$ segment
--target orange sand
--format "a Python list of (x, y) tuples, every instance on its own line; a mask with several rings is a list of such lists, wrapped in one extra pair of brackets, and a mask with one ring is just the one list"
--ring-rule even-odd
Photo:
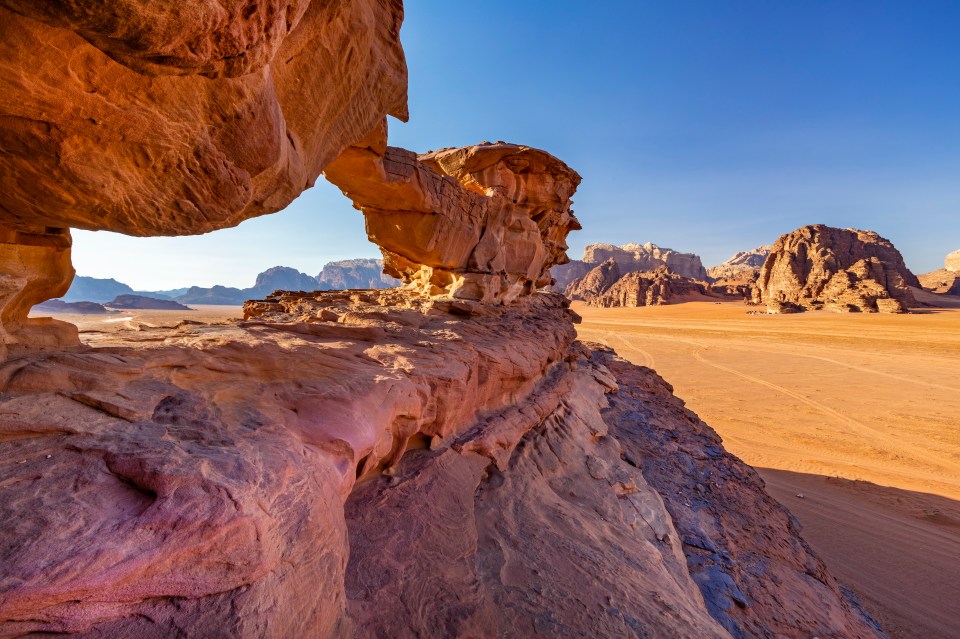
[(621, 309), (597, 309), (574, 304), (584, 320), (578, 330), (583, 340), (606, 343), (631, 362), (654, 367), (697, 414), (719, 432), (729, 450), (760, 470), (772, 494), (788, 506), (803, 524), (805, 536), (839, 579), (855, 591), (892, 637), (960, 637), (960, 309), (905, 315), (810, 313), (774, 316), (747, 315), (744, 304), (695, 302), (671, 306)]

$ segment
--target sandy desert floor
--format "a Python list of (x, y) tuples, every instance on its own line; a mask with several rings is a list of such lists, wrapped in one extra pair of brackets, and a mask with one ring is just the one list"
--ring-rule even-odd
[(655, 368), (697, 414), (721, 434), (728, 449), (759, 470), (771, 493), (798, 517), (807, 540), (844, 584), (852, 589), (893, 638), (960, 638), (960, 309), (897, 315), (810, 313), (791, 315), (747, 315), (744, 304), (695, 302), (672, 306), (623, 309), (599, 309), (573, 305), (584, 318), (579, 330), (582, 340), (606, 343), (631, 362)]
[[(853, 591), (893, 638), (954, 639), (960, 636), (960, 308), (905, 315), (840, 315), (824, 312), (777, 316), (747, 315), (742, 303), (693, 302), (671, 306), (629, 309), (596, 309), (574, 304), (584, 320), (578, 329), (583, 340), (604, 343), (634, 363), (653, 367), (675, 387), (677, 395), (721, 434), (728, 449), (761, 471), (771, 493), (797, 515), (806, 538), (838, 578)], [(236, 306), (197, 306), (195, 311), (130, 311), (108, 315), (57, 315), (79, 326), (84, 343), (109, 345), (121, 331), (136, 331), (141, 326), (174, 326), (182, 320), (218, 322), (243, 315)]]

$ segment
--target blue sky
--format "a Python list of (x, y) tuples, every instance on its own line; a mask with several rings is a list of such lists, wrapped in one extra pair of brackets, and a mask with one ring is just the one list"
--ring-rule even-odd
[[(402, 35), (410, 69), (410, 124), (391, 121), (391, 144), (419, 151), (503, 139), (547, 149), (577, 170), (585, 178), (573, 205), (585, 228), (569, 238), (573, 258), (590, 242), (650, 242), (700, 254), (708, 266), (810, 222), (871, 229), (894, 241), (915, 273), (940, 268), (944, 254), (960, 247), (960, 41), (960, 2), (676, 0), (615, 2), (408, 1)], [(281, 263), (315, 275), (326, 261), (379, 254), (364, 237), (362, 217), (334, 187), (320, 182), (284, 211), (201, 237), (133, 239), (106, 233), (75, 232), (74, 262), (80, 274), (117, 278), (141, 289), (170, 288), (192, 284), (250, 286), (257, 272)]]

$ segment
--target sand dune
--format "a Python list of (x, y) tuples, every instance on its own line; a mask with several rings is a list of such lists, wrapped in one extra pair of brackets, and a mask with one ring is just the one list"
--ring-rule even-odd
[(574, 305), (585, 320), (578, 330), (583, 339), (606, 343), (635, 363), (651, 366), (675, 386), (677, 395), (723, 436), (726, 447), (762, 472), (774, 494), (795, 512), (812, 544), (839, 578), (852, 588), (894, 637), (960, 637), (960, 374), (960, 309), (936, 310), (910, 315), (841, 315), (823, 312), (778, 316), (749, 316), (741, 303), (691, 303), (673, 306), (626, 309), (598, 309)]

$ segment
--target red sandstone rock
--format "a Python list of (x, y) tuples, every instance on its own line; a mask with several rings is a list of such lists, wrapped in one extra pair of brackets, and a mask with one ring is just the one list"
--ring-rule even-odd
[(0, 513), (0, 637), (49, 632), (88, 637), (584, 636), (725, 637), (739, 627), (750, 636), (813, 636), (877, 637), (800, 539), (787, 513), (766, 496), (754, 472), (723, 452), (717, 436), (688, 412), (654, 373), (592, 355), (577, 343), (564, 298), (541, 293), (507, 306), (427, 299), (395, 290), (281, 294), (246, 306), (252, 322), (92, 335), (98, 346), (69, 353), (27, 355), (0, 366)]
[[(781, 236), (773, 246), (761, 271), (753, 291), (753, 302), (769, 304), (774, 303), (794, 305), (806, 308), (827, 308), (840, 311), (901, 312), (914, 301), (908, 286), (920, 287), (919, 281), (906, 267), (899, 252), (889, 241), (872, 232), (812, 225)], [(877, 302), (889, 298), (895, 302)]]
[(569, 285), (565, 293), (570, 299), (584, 301), (590, 305), (604, 307), (634, 307), (666, 304), (693, 298), (710, 296), (714, 293), (706, 282), (698, 282), (671, 272), (666, 266), (661, 266), (652, 272), (628, 272), (621, 277), (618, 264), (611, 258), (591, 271), (581, 279), (575, 281)]
[(634, 243), (617, 246), (606, 244), (592, 244), (585, 247), (583, 260), (574, 260), (555, 267), (550, 271), (556, 282), (551, 290), (562, 292), (575, 280), (584, 277), (586, 273), (600, 264), (610, 259), (616, 262), (621, 274), (632, 272), (651, 272), (662, 266), (667, 266), (672, 272), (691, 279), (706, 280), (707, 274), (703, 267), (700, 257), (691, 253), (682, 253), (669, 248), (662, 248), (652, 243), (648, 242), (642, 245)]
[(566, 260), (566, 235), (580, 226), (572, 212), (570, 199), (581, 179), (573, 170), (546, 152), (515, 144), (487, 143), (460, 149), (447, 149), (419, 156), (407, 150), (386, 146), (385, 122), (356, 146), (349, 148), (325, 170), (325, 176), (344, 191), (364, 214), (369, 238), (383, 250), (385, 272), (406, 282), (423, 295), (508, 303), (550, 283), (549, 268)]

